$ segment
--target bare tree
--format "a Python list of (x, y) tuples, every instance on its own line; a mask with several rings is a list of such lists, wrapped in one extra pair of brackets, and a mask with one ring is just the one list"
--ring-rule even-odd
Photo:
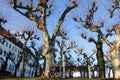
[[(22, 60), (22, 64), (21, 73), (21, 77), (24, 77), (25, 63), (25, 56), (27, 53), (26, 54), (27, 43), (28, 41), (34, 39), (38, 39), (39, 41), (39, 37), (36, 36), (38, 35), (34, 35), (33, 37), (33, 33), (35, 32), (31, 31), (23, 31), (23, 33), (18, 32), (16, 33), (15, 34), (16, 38), (17, 36), (19, 40), (22, 39), (24, 40), (23, 44), (23, 48), (21, 49), (23, 49)], [(34, 58), (34, 53), (33, 56)]]
[[(38, 4), (37, 2), (36, 6), (33, 6), (33, 0), (30, 0), (29, 2), (30, 4), (23, 5), (25, 4), (21, 2), (20, 2), (17, 0), (11, 0), (11, 4), (14, 9), (24, 16), (30, 19), (31, 20), (35, 23), (37, 28), (40, 29), (43, 35), (44, 39), (44, 51), (43, 51), (46, 61), (45, 72), (45, 76), (48, 77), (49, 77), (50, 67), (50, 66), (54, 66), (54, 61), (52, 57), (53, 56), (53, 52), (51, 51), (54, 46), (55, 42), (55, 39), (59, 31), (59, 29), (61, 26), (61, 25), (64, 21), (65, 17), (67, 14), (69, 12), (74, 8), (77, 6), (76, 1), (73, 1), (71, 5), (64, 10), (55, 27), (55, 28), (52, 38), (50, 38), (48, 31), (46, 27), (46, 20), (47, 18), (50, 14), (51, 12), (47, 12), (48, 9), (52, 7), (52, 3), (51, 5), (48, 5), (48, 2), (51, 0), (38, 0)], [(20, 9), (24, 9), (26, 11), (24, 11)], [(38, 12), (41, 14), (36, 14)], [(50, 13), (48, 14), (46, 13)]]
[(119, 78), (119, 73), (120, 71), (118, 69), (120, 64), (119, 63), (119, 49), (120, 45), (119, 47), (120, 43), (119, 42), (120, 38), (119, 34), (120, 28), (120, 24), (115, 25), (110, 31), (109, 29), (109, 34), (108, 35), (113, 31), (115, 31), (116, 35), (117, 36), (115, 41), (114, 42), (110, 42), (105, 35), (104, 36), (101, 31), (101, 35), (103, 36), (103, 39), (108, 46), (110, 47), (110, 51), (109, 52), (111, 56), (112, 60), (112, 64), (114, 75), (115, 78)]
[(22, 60), (22, 52), (20, 55), (19, 53), (17, 57), (19, 58), (17, 58), (18, 60), (16, 64), (14, 60), (13, 62), (15, 66), (14, 76), (18, 75), (17, 74), (17, 71), (20, 66), (20, 64)]
[[(110, 52), (112, 59), (112, 63), (114, 74), (115, 79), (116, 78), (120, 78), (119, 76), (120, 70), (118, 70), (119, 66), (120, 66), (119, 61), (119, 56), (118, 58), (119, 54), (119, 49), (120, 45), (119, 47), (120, 43), (119, 44), (120, 36), (120, 32), (119, 34), (120, 28), (120, 24), (116, 24), (113, 28), (112, 31), (113, 29), (116, 33), (117, 37), (115, 42), (113, 43), (112, 43), (104, 37), (104, 39), (108, 46), (109, 44), (110, 48)], [(114, 0), (113, 2), (112, 9), (110, 9), (108, 10), (110, 14), (110, 18), (112, 18), (114, 15), (115, 10), (119, 10), (120, 8), (120, 0)], [(120, 16), (119, 14), (118, 16)]]
[[(15, 39), (15, 37), (18, 37), (18, 40), (16, 39), (15, 41), (19, 44), (22, 42), (18, 41), (21, 39), (24, 39), (23, 46), (22, 50), (23, 48), (23, 52), (20, 54), (21, 53), (17, 54), (20, 55), (22, 54), (23, 55), (21, 59), (21, 56), (17, 56), (19, 57), (18, 63), (17, 61), (17, 65), (14, 60), (14, 59), (11, 58), (12, 55), (13, 57), (13, 53), (9, 52), (7, 53), (6, 51), (6, 55), (7, 55), (4, 67), (3, 71), (4, 69), (4, 72), (7, 66), (7, 63), (8, 59), (12, 60), (12, 61), (15, 65), (15, 71), (14, 75), (16, 76), (17, 70), (19, 68), (21, 60), (22, 60), (23, 65), (21, 66), (23, 66), (22, 69), (21, 76), (24, 76), (23, 72), (24, 72), (25, 59), (24, 61), (25, 57), (25, 53), (28, 52), (29, 56), (30, 54), (33, 58), (34, 56), (34, 54), (30, 53), (29, 53), (30, 52), (25, 50), (29, 50), (28, 49), (26, 45), (29, 39), (34, 39), (32, 38), (37, 39), (38, 39), (40, 38), (35, 35), (33, 37), (33, 33), (35, 32), (25, 31), (24, 30), (22, 34), (18, 32), (14, 33), (16, 34), (11, 34), (10, 31), (11, 30), (5, 31), (6, 30), (2, 31), (3, 27), (2, 29), (0, 29), (2, 35), (3, 35), (8, 38)], [(1, 25), (0, 28), (2, 26), (2, 22), (4, 25), (7, 21), (3, 19), (0, 18), (0, 22), (1, 20), (0, 25)], [(3, 45), (6, 41), (5, 38), (3, 38)]]
[[(72, 18), (77, 22), (83, 22), (83, 24), (84, 28), (88, 29), (92, 32), (97, 32), (98, 33), (97, 40), (97, 42), (95, 39), (91, 38), (88, 38), (84, 35), (86, 34), (81, 34), (81, 36), (85, 39), (86, 39), (90, 42), (92, 42), (96, 44), (97, 52), (97, 57), (100, 70), (99, 76), (101, 77), (105, 77), (105, 69), (103, 56), (103, 52), (102, 48), (103, 44), (103, 40), (108, 44), (109, 44), (110, 47), (110, 44), (108, 40), (107, 39), (109, 35), (111, 35), (112, 30), (108, 31), (108, 34), (104, 35), (101, 29), (102, 28), (104, 27), (104, 22), (99, 22), (99, 25), (94, 25), (94, 21), (93, 21), (95, 16), (94, 15), (96, 11), (97, 13), (98, 6), (97, 8), (95, 1), (94, 3), (93, 1), (92, 6), (88, 13), (87, 14), (86, 18), (84, 20), (81, 18)], [(111, 10), (111, 16), (112, 16), (115, 9), (119, 9), (118, 8), (119, 3), (118, 0), (114, 0), (115, 2), (114, 8), (112, 12)]]
[[(87, 64), (88, 77), (91, 78), (92, 78), (91, 70), (92, 72), (91, 68), (91, 65), (94, 61), (95, 59), (92, 58), (93, 56), (97, 51), (93, 50), (93, 52), (89, 57), (85, 52), (84, 54), (83, 49), (79, 49), (76, 51), (74, 52), (77, 53), (81, 55), (83, 55), (83, 56), (85, 60), (86, 66)], [(77, 60), (82, 63), (85, 63), (83, 62), (81, 62), (79, 58)], [(90, 61), (91, 58), (93, 61)]]
[(112, 62), (112, 57), (110, 53), (108, 52), (107, 51), (105, 55), (104, 55), (106, 67), (107, 68), (106, 72), (107, 72), (109, 78), (111, 78), (111, 69), (112, 71), (112, 75), (114, 76), (113, 70), (114, 72)]
[(82, 38), (86, 39), (90, 42), (92, 42), (96, 45), (97, 51), (97, 55), (96, 53), (98, 62), (99, 68), (99, 77), (105, 77), (105, 65), (103, 56), (104, 54), (102, 49), (103, 47), (103, 42), (100, 34), (98, 34), (97, 41), (95, 39), (91, 38), (88, 38), (84, 35), (86, 34), (81, 34)]
[[(42, 54), (43, 53), (43, 48), (41, 47), (38, 50), (35, 48), (36, 43), (33, 41), (31, 42), (31, 46), (29, 48), (32, 48), (35, 51), (35, 57), (34, 58), (36, 59), (34, 60), (34, 67), (35, 67), (35, 76), (40, 76), (42, 73), (40, 73), (40, 71), (39, 71), (41, 67), (40, 67), (40, 64), (39, 62), (41, 59), (44, 59), (44, 56)], [(39, 73), (40, 73), (40, 74)]]
[[(67, 60), (66, 62), (67, 59), (65, 54), (69, 52), (70, 52), (70, 50), (77, 47), (76, 43), (74, 41), (72, 42), (71, 40), (67, 47), (66, 43), (69, 39), (68, 37), (67, 39), (67, 34), (65, 30), (64, 29), (60, 29), (59, 34), (58, 32), (58, 36), (62, 39), (61, 41), (57, 40), (56, 39), (57, 44), (60, 49), (60, 71), (63, 70), (62, 73), (64, 74), (60, 76), (62, 76), (62, 78), (65, 78), (66, 74), (66, 70), (65, 69), (67, 65), (66, 64)], [(61, 68), (62, 68), (62, 69), (61, 70)]]

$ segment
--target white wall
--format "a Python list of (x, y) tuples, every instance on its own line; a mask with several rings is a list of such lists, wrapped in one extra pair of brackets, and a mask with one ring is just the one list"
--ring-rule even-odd
[[(4, 61), (6, 60), (6, 56), (4, 55), (4, 51), (6, 51), (8, 54), (9, 52), (13, 53), (15, 57), (14, 59), (15, 63), (17, 63), (17, 58), (18, 58), (18, 55), (19, 53), (18, 53), (18, 50), (19, 50), (19, 52), (22, 52), (23, 50), (10, 41), (9, 40), (5, 39), (6, 42), (3, 44), (0, 42), (0, 47), (2, 49), (2, 55), (0, 55), (1, 58), (3, 58)], [(8, 71), (11, 72), (12, 74), (14, 74), (15, 66), (11, 60), (8, 60), (8, 64), (7, 64), (8, 65), (6, 71)], [(33, 68), (31, 68), (27, 64), (26, 69), (32, 72), (33, 71)], [(29, 73), (25, 73), (25, 77), (29, 77), (32, 76), (32, 74), (29, 75)], [(20, 76), (20, 68), (18, 69), (17, 75), (19, 77)], [(0, 35), (0, 39), (3, 39), (4, 37)], [(1, 69), (1, 61), (0, 61), (0, 69)], [(14, 68), (9, 69), (11, 65), (11, 67), (14, 67)], [(11, 48), (8, 47), (11, 45)], [(7, 44), (9, 44), (7, 45)], [(25, 71), (27, 71), (25, 70)], [(7, 55), (7, 54), (6, 54)]]

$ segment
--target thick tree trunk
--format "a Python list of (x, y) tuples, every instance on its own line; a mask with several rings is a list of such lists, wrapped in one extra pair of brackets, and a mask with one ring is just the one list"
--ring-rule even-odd
[(104, 54), (103, 53), (102, 46), (102, 42), (99, 38), (96, 44), (97, 50), (97, 55), (96, 53), (98, 62), (99, 68), (99, 76), (100, 78), (104, 78), (105, 76), (105, 64), (103, 56)]
[(55, 68), (55, 60), (54, 53), (50, 52), (48, 52), (45, 56), (45, 62), (46, 60), (45, 65), (45, 77), (50, 77), (54, 75), (52, 74), (50, 73), (54, 73), (55, 69), (54, 66)]
[(117, 54), (116, 56), (115, 53), (118, 53), (115, 51), (116, 52), (112, 51), (114, 52), (110, 53), (115, 55), (112, 55), (112, 62), (113, 66), (114, 76), (116, 78), (120, 78), (120, 60)]
[(117, 42), (113, 45), (114, 47), (112, 51), (111, 50), (112, 60), (113, 67), (114, 75), (115, 78), (120, 78), (120, 24), (117, 24), (114, 28), (117, 36), (116, 41)]
[(113, 69), (114, 77), (116, 78), (120, 78), (120, 66), (119, 68), (120, 62), (118, 54), (119, 51), (117, 50), (113, 50), (111, 53), (112, 57), (112, 61)]

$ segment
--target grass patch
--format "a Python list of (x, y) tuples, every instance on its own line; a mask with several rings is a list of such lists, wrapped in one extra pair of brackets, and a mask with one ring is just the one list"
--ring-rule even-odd
[(1, 78), (0, 76), (0, 80), (120, 80), (120, 79), (115, 79), (101, 78), (91, 78), (93, 79), (85, 78), (69, 78), (65, 79), (59, 78), (43, 78), (39, 77), (31, 78), (21, 78), (9, 77), (5, 77)]

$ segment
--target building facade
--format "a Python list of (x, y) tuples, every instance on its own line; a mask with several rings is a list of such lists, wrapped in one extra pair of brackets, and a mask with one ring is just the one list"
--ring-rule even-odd
[[(17, 71), (16, 76), (20, 77), (18, 76), (20, 76), (20, 70), (22, 66), (21, 63), (20, 59), (22, 58), (23, 48), (23, 44), (12, 35), (7, 31), (3, 28), (1, 26), (0, 29), (0, 71), (2, 71), (4, 69), (9, 72), (13, 75), (15, 74), (15, 70), (18, 63), (19, 61), (20, 63), (20, 67), (19, 65)], [(34, 75), (35, 70), (30, 66), (26, 64), (25, 67), (25, 71), (24, 76), (27, 77), (33, 77)], [(25, 54), (26, 53), (30, 55), (34, 55), (33, 54), (30, 49), (26, 48), (25, 50)], [(7, 63), (7, 65), (4, 64)]]

